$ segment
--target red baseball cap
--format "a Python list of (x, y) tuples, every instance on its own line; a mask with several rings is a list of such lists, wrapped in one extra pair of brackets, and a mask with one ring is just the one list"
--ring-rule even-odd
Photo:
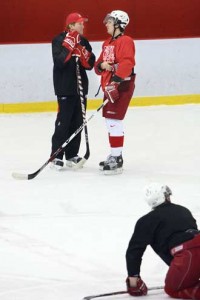
[(88, 20), (88, 18), (82, 16), (81, 14), (77, 13), (72, 13), (68, 15), (66, 19), (66, 26), (67, 26), (72, 23), (83, 22), (87, 22)]

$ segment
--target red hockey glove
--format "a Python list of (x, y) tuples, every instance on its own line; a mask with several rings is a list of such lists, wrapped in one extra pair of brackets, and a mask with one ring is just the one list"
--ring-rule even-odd
[(91, 67), (88, 62), (90, 58), (91, 54), (85, 47), (79, 44), (77, 45), (79, 46), (77, 46), (81, 53), (80, 60), (81, 63), (83, 67), (88, 68), (90, 68)]
[(88, 61), (91, 55), (91, 54), (84, 46), (78, 45), (78, 47), (81, 51), (81, 56), (84, 60)]
[(72, 53), (72, 56), (76, 56), (80, 57), (81, 63), (82, 61), (87, 63), (91, 55), (91, 53), (83, 46), (79, 44), (77, 44), (74, 49)]
[(118, 88), (119, 84), (115, 82), (110, 82), (112, 83), (107, 84), (105, 88), (105, 94), (106, 98), (107, 98), (113, 103), (117, 100), (119, 99), (119, 93)]
[(62, 45), (69, 50), (72, 51), (79, 42), (80, 44), (80, 34), (76, 31), (72, 31), (67, 33), (65, 39), (63, 41)]
[(127, 290), (130, 295), (133, 296), (140, 296), (147, 295), (147, 293), (148, 289), (146, 285), (141, 278), (138, 277), (137, 279), (136, 286), (134, 287), (130, 285), (130, 281), (128, 277), (126, 280)]
[(75, 47), (73, 51), (72, 52), (72, 56), (75, 56), (80, 58), (81, 56), (81, 51), (77, 48), (79, 47)]

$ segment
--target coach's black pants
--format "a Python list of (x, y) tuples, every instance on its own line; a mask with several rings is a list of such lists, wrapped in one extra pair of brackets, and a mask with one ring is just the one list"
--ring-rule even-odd
[[(55, 123), (55, 129), (54, 133), (52, 137), (52, 150), (51, 155), (78, 129), (82, 125), (83, 121), (81, 105), (80, 97), (78, 96), (67, 96), (57, 97), (58, 105), (58, 110), (57, 117)], [(79, 151), (81, 139), (81, 132), (73, 139), (72, 139), (70, 143), (65, 147), (64, 152), (60, 152), (57, 156), (57, 158), (62, 159), (65, 152), (65, 159), (69, 159), (77, 155)]]

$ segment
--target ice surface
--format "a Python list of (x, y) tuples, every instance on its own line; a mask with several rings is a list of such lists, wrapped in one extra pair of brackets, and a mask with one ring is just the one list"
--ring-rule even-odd
[[(143, 199), (143, 187), (151, 181), (160, 181), (169, 185), (173, 192), (173, 201), (189, 207), (200, 225), (200, 105), (185, 105), (183, 106), (168, 106), (148, 107), (129, 109), (124, 125), (125, 132), (124, 167), (124, 174), (113, 176), (103, 176), (98, 169), (98, 163), (110, 153), (104, 121), (100, 112), (88, 125), (91, 155), (82, 170), (55, 172), (47, 166), (34, 180), (16, 180), (11, 177), (12, 171), (30, 173), (34, 172), (46, 162), (50, 153), (50, 141), (54, 129), (55, 113), (4, 115), (0, 115), (0, 141), (1, 157), (0, 180), (0, 300), (77, 300), (89, 295), (124, 290), (126, 274), (125, 252), (137, 219), (149, 210)], [(147, 247), (142, 264), (141, 275), (149, 287), (163, 285), (167, 266), (155, 255), (151, 249)], [(148, 299), (168, 299), (164, 291), (150, 291)], [(111, 298), (120, 300), (131, 299), (127, 294)], [(80, 154), (84, 154), (85, 146), (83, 137)], [(93, 112), (87, 111), (88, 118)]]

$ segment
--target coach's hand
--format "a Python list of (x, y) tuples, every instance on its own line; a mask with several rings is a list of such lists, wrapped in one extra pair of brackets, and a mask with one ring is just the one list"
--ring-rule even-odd
[(67, 33), (65, 38), (64, 39), (62, 44), (63, 46), (71, 51), (75, 48), (76, 45), (80, 43), (80, 34), (76, 31), (71, 31)]

